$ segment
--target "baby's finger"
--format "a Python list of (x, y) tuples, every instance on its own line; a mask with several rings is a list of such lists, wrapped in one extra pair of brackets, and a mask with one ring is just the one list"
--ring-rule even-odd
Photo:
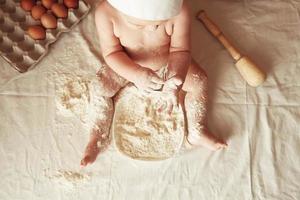
[(148, 94), (149, 92), (153, 91), (153, 90), (149, 88), (144, 86), (142, 87), (140, 87), (136, 86), (136, 87), (139, 92)]
[(177, 88), (177, 84), (176, 86), (172, 80), (167, 80), (169, 81), (165, 82), (164, 87), (165, 90), (176, 90)]
[(89, 156), (85, 156), (81, 161), (80, 166), (83, 167), (87, 166), (87, 165), (90, 161), (90, 157)]
[(149, 87), (145, 88), (144, 87), (143, 91), (148, 94), (154, 91), (155, 90)]
[(173, 80), (171, 81), (177, 86), (181, 85), (183, 83), (181, 79), (177, 77), (174, 77), (169, 80)]
[(175, 96), (175, 94), (172, 98), (172, 104), (177, 107), (179, 106), (179, 100), (178, 96)]
[(167, 111), (170, 116), (173, 110), (174, 106), (172, 101), (169, 101), (168, 104)]
[(153, 91), (147, 88), (145, 89), (140, 90), (142, 94), (147, 95), (151, 92)]
[(169, 107), (169, 114), (171, 114), (171, 112), (175, 109), (173, 108), (177, 108), (179, 105), (179, 98), (178, 100), (177, 95), (176, 97), (175, 95), (171, 97), (169, 101), (170, 106)]
[(158, 112), (161, 112), (167, 108), (167, 102), (166, 101), (162, 101), (160, 106), (158, 110)]
[(177, 90), (180, 85), (182, 85), (182, 80), (177, 77), (172, 77), (171, 79), (167, 80), (164, 86), (165, 90), (171, 90), (169, 89), (176, 90)]
[(164, 83), (163, 79), (162, 79), (155, 74), (151, 77), (151, 82), (159, 84), (164, 84)]
[(158, 84), (158, 83), (151, 82), (150, 84), (149, 82), (149, 86), (147, 86), (153, 90), (161, 90), (163, 86), (162, 84)]

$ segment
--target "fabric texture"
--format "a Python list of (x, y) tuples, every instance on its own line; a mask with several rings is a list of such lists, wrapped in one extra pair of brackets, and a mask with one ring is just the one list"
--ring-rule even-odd
[[(152, 162), (135, 161), (122, 157), (112, 145), (107, 151), (98, 157), (94, 164), (83, 169), (79, 168), (84, 149), (89, 137), (89, 129), (74, 113), (64, 117), (57, 111), (55, 100), (57, 83), (56, 78), (63, 75), (71, 77), (94, 77), (103, 64), (100, 51), (93, 16), (94, 10), (77, 26), (69, 33), (62, 34), (58, 41), (51, 46), (48, 54), (36, 67), (24, 74), (18, 74), (1, 56), (0, 59), (0, 199), (7, 200), (68, 200), (93, 199), (114, 200), (240, 200), (300, 200), (300, 76), (300, 2), (296, 0), (282, 1), (266, 0), (262, 1), (252, 0), (192, 0), (188, 2), (194, 16), (200, 9), (204, 9), (235, 45), (260, 65), (267, 74), (267, 79), (262, 86), (255, 88), (248, 86), (234, 66), (233, 60), (224, 49), (195, 18), (192, 23), (192, 57), (207, 71), (209, 84), (209, 127), (217, 135), (227, 140), (229, 147), (225, 150), (215, 152), (202, 148), (182, 153), (175, 157), (166, 161)], [(97, 1), (89, 0), (95, 9)]]

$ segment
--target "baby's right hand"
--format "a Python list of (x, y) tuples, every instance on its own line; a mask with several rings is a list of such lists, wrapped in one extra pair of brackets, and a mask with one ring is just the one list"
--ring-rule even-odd
[(155, 72), (148, 68), (140, 67), (140, 68), (137, 72), (135, 79), (133, 82), (137, 88), (147, 91), (160, 90), (163, 86), (164, 83), (163, 79), (158, 76)]

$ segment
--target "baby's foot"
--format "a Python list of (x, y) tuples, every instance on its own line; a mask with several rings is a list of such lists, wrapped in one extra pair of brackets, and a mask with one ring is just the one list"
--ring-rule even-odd
[(225, 148), (228, 146), (226, 143), (218, 139), (210, 133), (208, 129), (207, 128), (203, 128), (204, 132), (203, 130), (202, 133), (198, 132), (199, 133), (192, 132), (188, 134), (187, 138), (186, 138), (191, 147), (198, 146), (203, 146), (214, 151)]
[(110, 140), (109, 135), (102, 131), (101, 130), (97, 125), (92, 131), (91, 135), (90, 140), (85, 150), (85, 152), (82, 160), (81, 161), (81, 167), (87, 166), (88, 164), (92, 164), (96, 159), (100, 151), (102, 152), (108, 147)]
[(85, 150), (85, 152), (82, 160), (81, 161), (81, 167), (84, 167), (88, 165), (88, 164), (92, 164), (96, 159), (98, 154), (99, 154), (100, 150), (97, 144), (97, 140), (95, 139), (96, 140), (91, 140), (87, 146)]
[(88, 164), (92, 164), (96, 159), (99, 153), (104, 151), (108, 146), (110, 142), (110, 140), (109, 135), (102, 130), (97, 126), (95, 126), (91, 134), (90, 140), (85, 150), (84, 155), (80, 163), (81, 167), (87, 166)]

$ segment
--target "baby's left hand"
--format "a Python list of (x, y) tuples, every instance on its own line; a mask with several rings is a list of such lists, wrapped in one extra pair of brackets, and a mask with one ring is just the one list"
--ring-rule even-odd
[(165, 93), (164, 98), (163, 100), (159, 102), (159, 107), (158, 111), (161, 112), (164, 110), (166, 110), (170, 115), (173, 110), (174, 106), (178, 106), (179, 102), (179, 99), (178, 94), (181, 86), (183, 82), (179, 77), (175, 76), (166, 81), (162, 89), (162, 92)]

